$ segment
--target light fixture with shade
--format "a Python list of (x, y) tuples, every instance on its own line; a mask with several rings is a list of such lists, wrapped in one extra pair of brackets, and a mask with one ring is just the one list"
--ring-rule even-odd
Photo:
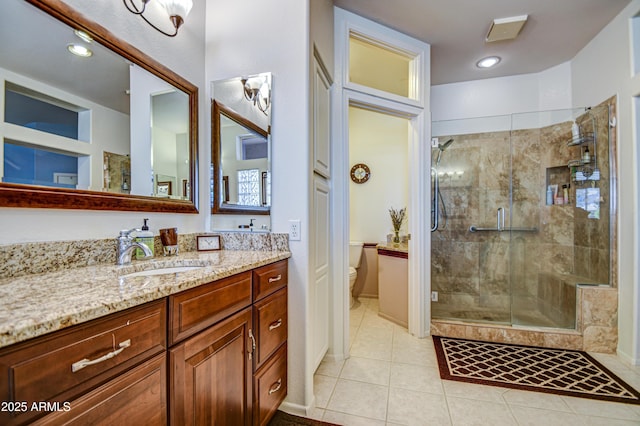
[(501, 60), (501, 58), (497, 56), (490, 56), (479, 60), (476, 64), (476, 66), (480, 68), (490, 68), (498, 64)]
[(247, 78), (242, 78), (241, 82), (243, 86), (244, 97), (255, 105), (262, 112), (266, 115), (271, 102), (270, 97), (270, 86), (267, 78), (262, 76), (254, 76)]
[[(181, 25), (183, 24), (193, 5), (193, 0), (126, 0), (122, 0), (128, 10), (132, 13), (138, 15), (153, 28), (165, 35), (172, 37), (176, 36)], [(148, 3), (152, 2), (155, 1), (166, 12), (175, 30), (175, 33), (169, 33), (163, 30), (150, 21), (145, 14)], [(137, 2), (141, 3), (138, 7)]]

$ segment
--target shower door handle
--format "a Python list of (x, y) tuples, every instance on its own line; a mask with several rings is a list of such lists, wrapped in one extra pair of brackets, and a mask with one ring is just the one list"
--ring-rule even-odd
[(432, 167), (431, 170), (431, 174), (433, 177), (433, 190), (431, 211), (433, 220), (433, 222), (431, 225), (431, 233), (437, 230), (439, 225), (438, 220), (439, 213), (438, 208), (438, 201), (439, 179), (438, 172), (436, 168)]
[(504, 226), (504, 208), (500, 206), (497, 210), (497, 225), (496, 227), (499, 232), (503, 231), (505, 229)]

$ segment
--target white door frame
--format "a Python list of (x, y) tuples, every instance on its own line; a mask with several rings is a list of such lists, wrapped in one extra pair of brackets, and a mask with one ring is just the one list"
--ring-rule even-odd
[[(332, 304), (334, 311), (329, 353), (334, 359), (348, 358), (349, 354), (349, 305), (350, 300), (348, 280), (349, 209), (349, 106), (353, 105), (379, 112), (406, 118), (409, 122), (408, 152), (409, 156), (409, 200), (407, 208), (411, 238), (409, 242), (409, 289), (408, 312), (409, 332), (419, 337), (429, 335), (430, 321), (430, 259), (430, 170), (431, 152), (429, 143), (431, 130), (430, 101), (430, 45), (339, 8), (334, 7), (335, 25), (335, 83), (332, 89), (332, 131), (331, 144), (332, 208), (333, 238), (331, 242), (332, 262)], [(355, 33), (371, 42), (413, 58), (410, 68), (410, 97), (403, 97), (353, 83), (349, 80), (349, 32)]]
[(350, 90), (344, 89), (334, 104), (334, 136), (332, 140), (341, 142), (334, 143), (332, 148), (333, 180), (333, 190), (334, 238), (332, 242), (335, 294), (342, 294), (333, 301), (336, 307), (342, 304), (343, 310), (341, 325), (337, 320), (334, 328), (333, 351), (334, 355), (341, 353), (347, 358), (349, 351), (349, 304), (350, 300), (348, 278), (349, 211), (350, 213), (348, 176), (349, 164), (349, 119), (348, 114), (349, 106), (355, 106), (390, 115), (406, 118), (410, 126), (409, 137), (409, 181), (409, 202), (407, 208), (411, 238), (409, 242), (409, 291), (408, 310), (409, 332), (419, 337), (428, 336), (429, 328), (430, 308), (426, 295), (430, 293), (430, 217), (428, 213), (430, 194), (430, 168), (422, 166), (430, 163), (430, 149), (425, 135), (430, 123), (426, 122), (426, 112), (421, 108), (382, 99), (366, 94)]

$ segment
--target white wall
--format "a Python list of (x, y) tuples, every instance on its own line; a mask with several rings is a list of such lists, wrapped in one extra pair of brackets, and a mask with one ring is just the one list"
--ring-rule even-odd
[(179, 231), (185, 233), (202, 231), (209, 216), (208, 163), (210, 147), (205, 130), (209, 122), (205, 102), (207, 90), (204, 86), (204, 61), (205, 1), (196, 1), (191, 12), (177, 37), (169, 38), (157, 32), (138, 17), (128, 12), (121, 2), (88, 2), (84, 0), (65, 0), (65, 2), (112, 32), (118, 37), (128, 42), (199, 87), (199, 130), (200, 156), (199, 185), (200, 211), (198, 215), (139, 212), (115, 212), (44, 209), (0, 208), (0, 222), (3, 228), (0, 244), (8, 244), (20, 242), (107, 238), (116, 237), (119, 230), (142, 225), (142, 218), (149, 217), (151, 230), (155, 232), (160, 228), (177, 226)]
[(432, 120), (437, 121), (479, 117), (498, 116), (507, 114), (569, 108), (571, 107), (570, 63), (567, 62), (539, 73), (511, 76), (432, 86), (431, 91), (431, 100)]
[(639, 315), (640, 299), (639, 271), (640, 259), (638, 248), (640, 239), (639, 194), (639, 186), (637, 167), (639, 163), (638, 136), (634, 96), (640, 96), (640, 77), (632, 75), (632, 63), (631, 52), (638, 47), (630, 44), (630, 19), (640, 11), (640, 0), (634, 0), (583, 49), (572, 61), (572, 87), (574, 104), (594, 104), (610, 97), (614, 94), (618, 95), (617, 114), (618, 160), (619, 186), (618, 207), (619, 217), (618, 221), (619, 237), (618, 251), (619, 255), (618, 277), (619, 281), (619, 334), (618, 353), (629, 362), (640, 364), (640, 319)]
[[(349, 181), (350, 215), (350, 240), (372, 243), (386, 241), (387, 234), (394, 232), (388, 210), (392, 207), (397, 210), (408, 206), (409, 190), (408, 156), (409, 124), (407, 119), (361, 109), (350, 106), (349, 111), (349, 164), (363, 163), (369, 166), (371, 173), (370, 179), (362, 185)], [(401, 229), (401, 234), (407, 234), (408, 217)]]
[[(309, 56), (308, 41), (309, 2), (297, 0), (248, 0), (241, 2), (230, 2), (226, 0), (208, 0), (207, 5), (207, 21), (206, 78), (208, 82), (264, 72), (273, 72), (272, 113), (272, 196), (271, 219), (273, 232), (288, 232), (289, 219), (301, 219), (302, 240), (289, 243), (292, 253), (289, 270), (289, 328), (288, 389), (288, 402), (305, 407), (312, 396), (312, 384), (309, 388), (307, 368), (308, 358), (307, 340), (308, 272), (309, 242), (307, 238), (309, 227), (309, 198), (308, 95)], [(210, 154), (201, 161), (208, 162)]]
[[(79, 162), (89, 158), (92, 164), (87, 164), (85, 177), (80, 167), (78, 179), (79, 188), (100, 191), (103, 187), (103, 151), (124, 154), (130, 154), (129, 116), (120, 112), (95, 103), (44, 83), (10, 71), (0, 68), (0, 79), (5, 80), (86, 109), (89, 113), (81, 112), (90, 122), (90, 134), (85, 138), (81, 137), (83, 120), (79, 120), (79, 143), (53, 134), (37, 132), (25, 127), (11, 127), (3, 124), (4, 120), (4, 82), (0, 82), (0, 101), (2, 112), (0, 116), (0, 142), (4, 137), (27, 143), (32, 143), (55, 150), (68, 151), (85, 155)], [(0, 160), (0, 176), (4, 175), (3, 166)]]

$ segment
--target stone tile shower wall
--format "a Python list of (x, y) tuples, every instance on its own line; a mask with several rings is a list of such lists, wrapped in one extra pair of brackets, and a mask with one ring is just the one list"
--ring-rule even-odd
[[(443, 154), (439, 169), (446, 174), (441, 177), (440, 184), (448, 215), (446, 229), (432, 233), (432, 290), (438, 291), (439, 301), (432, 304), (433, 317), (477, 321), (487, 321), (559, 328), (576, 328), (576, 317), (580, 322), (581, 314), (576, 315), (576, 284), (606, 284), (610, 282), (609, 181), (608, 111), (605, 104), (578, 118), (583, 131), (591, 131), (590, 114), (595, 115), (598, 141), (596, 156), (601, 178), (596, 184), (602, 196), (599, 219), (589, 219), (587, 211), (575, 207), (576, 188), (585, 188), (591, 184), (571, 182), (571, 172), (566, 163), (581, 157), (581, 148), (567, 146), (571, 136), (571, 121), (536, 129), (444, 136), (444, 141), (451, 137), (456, 141)], [(505, 208), (506, 227), (538, 227), (537, 233), (513, 232), (469, 232), (469, 226), (496, 227), (497, 207)], [(546, 205), (546, 189), (548, 184), (570, 184), (570, 205)]]

